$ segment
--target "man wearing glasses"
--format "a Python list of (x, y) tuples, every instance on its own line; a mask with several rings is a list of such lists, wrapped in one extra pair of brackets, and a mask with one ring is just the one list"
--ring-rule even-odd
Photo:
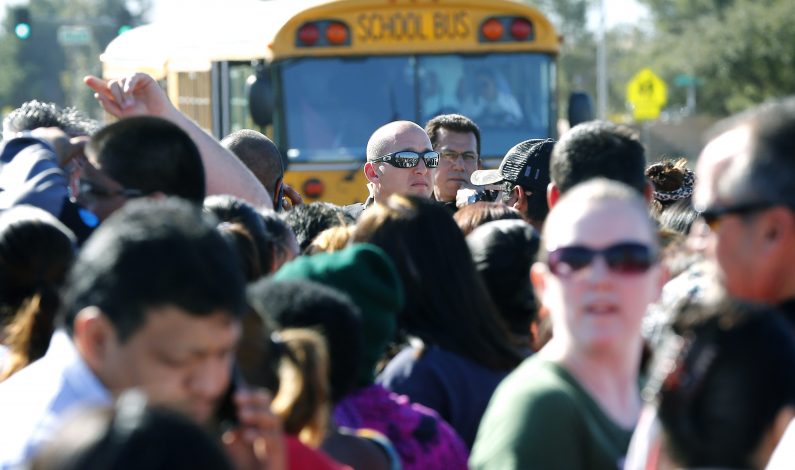
[(707, 256), (718, 262), (720, 279), (731, 296), (744, 300), (779, 305), (791, 321), (795, 321), (795, 195), (792, 188), (795, 177), (795, 97), (767, 104), (735, 117), (719, 125), (718, 132), (704, 149), (697, 164), (694, 206), (701, 214), (702, 226), (694, 228), (694, 233), (701, 236), (700, 240)]
[(440, 153), (440, 161), (433, 178), (433, 197), (454, 212), (456, 208), (456, 196), (459, 189), (470, 187), (470, 175), (481, 167), (480, 152), (480, 132), (478, 126), (470, 119), (460, 114), (443, 114), (435, 117), (428, 121), (425, 130), (429, 137), (434, 150)]
[(394, 121), (383, 126), (376, 130), (369, 139), (366, 152), (367, 160), (364, 166), (364, 172), (367, 179), (370, 195), (364, 204), (358, 203), (345, 206), (345, 211), (356, 219), (369, 206), (386, 200), (393, 194), (412, 194), (430, 198), (433, 190), (432, 183), (433, 170), (439, 165), (439, 153), (433, 150), (428, 136), (420, 126), (410, 121)]
[(546, 193), (550, 180), (549, 172), (551, 155), (555, 142), (551, 139), (531, 139), (517, 144), (507, 152), (498, 169), (494, 170), (477, 170), (471, 176), (471, 183), (478, 185), (501, 185), (503, 189), (500, 193), (502, 202), (520, 211), (523, 216), (539, 231), (549, 211), (547, 204)]

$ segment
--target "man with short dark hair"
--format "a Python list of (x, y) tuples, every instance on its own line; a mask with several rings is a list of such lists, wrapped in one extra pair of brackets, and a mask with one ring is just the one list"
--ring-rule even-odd
[(625, 183), (638, 191), (650, 201), (652, 190), (645, 177), (646, 160), (644, 148), (634, 131), (628, 127), (605, 121), (589, 121), (575, 126), (563, 135), (555, 147), (551, 157), (550, 170), (551, 183), (548, 190), (548, 204), (551, 208), (560, 196), (571, 188), (580, 183), (596, 177), (601, 177)]
[(100, 126), (98, 122), (90, 118), (75, 108), (70, 107), (62, 108), (54, 103), (42, 102), (35, 99), (24, 103), (19, 107), (10, 112), (3, 120), (3, 139), (8, 140), (14, 137), (16, 133), (33, 130), (44, 127), (55, 127), (61, 130), (71, 137), (88, 136), (92, 135)]
[(200, 153), (190, 136), (176, 125), (163, 119), (147, 116), (138, 116), (120, 120), (103, 128), (94, 135), (85, 150), (87, 161), (81, 175), (78, 202), (103, 220), (132, 198), (146, 196), (177, 196), (201, 205), (205, 196), (205, 175)]
[(125, 389), (137, 387), (147, 394), (151, 402), (181, 411), (201, 423), (208, 423), (229, 383), (232, 357), (240, 331), (240, 317), (245, 307), (244, 280), (231, 248), (197, 206), (177, 199), (147, 200), (127, 204), (97, 230), (82, 250), (67, 280), (60, 322), (63, 328), (56, 331), (47, 354), (0, 385), (0, 468), (14, 467), (33, 454), (44, 440), (50, 437), (64, 415), (80, 406), (107, 405)]
[(105, 111), (120, 119), (143, 115), (159, 117), (170, 121), (179, 126), (194, 142), (199, 151), (206, 174), (206, 186), (207, 194), (229, 194), (240, 198), (259, 208), (273, 208), (273, 202), (265, 189), (248, 169), (229, 151), (221, 146), (219, 142), (171, 104), (164, 91), (153, 77), (142, 73), (136, 73), (121, 79), (107, 81), (91, 76), (84, 77), (84, 82), (95, 92), (95, 96)]
[(435, 117), (428, 121), (425, 130), (431, 140), (432, 148), (440, 154), (439, 165), (433, 175), (433, 194), (435, 199), (443, 203), (454, 211), (457, 191), (469, 185), (471, 174), (481, 167), (480, 150), (481, 144), (479, 127), (470, 119), (460, 114), (444, 114)]
[(70, 229), (81, 243), (89, 236), (94, 227), (94, 217), (69, 199), (76, 191), (80, 163), (83, 159), (82, 147), (99, 127), (99, 123), (74, 108), (61, 108), (55, 104), (33, 100), (24, 103), (18, 108), (10, 112), (3, 120), (3, 141), (0, 147), (0, 211), (16, 205), (32, 205), (45, 210), (56, 217)]
[(498, 169), (494, 170), (479, 170), (474, 172), (471, 177), (471, 182), (476, 185), (502, 185), (502, 202), (520, 211), (523, 215), (536, 229), (540, 230), (549, 210), (546, 198), (546, 190), (549, 183), (549, 166), (550, 158), (555, 142), (551, 139), (531, 139), (518, 144), (507, 152)]

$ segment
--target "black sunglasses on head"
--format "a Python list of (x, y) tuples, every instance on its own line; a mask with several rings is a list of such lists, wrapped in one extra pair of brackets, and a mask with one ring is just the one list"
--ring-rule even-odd
[(387, 154), (376, 158), (371, 161), (375, 163), (380, 162), (385, 162), (397, 168), (413, 168), (417, 166), (421, 157), (424, 161), (427, 168), (434, 168), (438, 167), (439, 161), (439, 153), (435, 151), (428, 151), (420, 153), (414, 151), (404, 150)]
[(553, 274), (559, 277), (568, 277), (592, 264), (596, 256), (603, 256), (608, 267), (613, 273), (628, 275), (646, 273), (657, 261), (657, 249), (637, 242), (620, 242), (602, 249), (594, 249), (583, 246), (571, 246), (558, 248), (548, 252), (547, 264)]
[(127, 198), (135, 198), (143, 196), (144, 194), (141, 190), (124, 188), (116, 190), (111, 190), (95, 183), (90, 181), (81, 179), (78, 183), (78, 194), (89, 195), (93, 197), (106, 198), (120, 196)]

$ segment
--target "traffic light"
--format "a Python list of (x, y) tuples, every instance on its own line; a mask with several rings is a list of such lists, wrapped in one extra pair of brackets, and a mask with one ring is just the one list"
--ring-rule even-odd
[(133, 20), (132, 15), (128, 12), (126, 8), (122, 8), (117, 16), (117, 22), (118, 26), (117, 35), (120, 35), (132, 29), (133, 25), (132, 26)]
[(21, 40), (27, 40), (31, 35), (32, 31), (30, 17), (30, 11), (28, 7), (16, 7), (12, 10), (13, 28), (14, 34)]

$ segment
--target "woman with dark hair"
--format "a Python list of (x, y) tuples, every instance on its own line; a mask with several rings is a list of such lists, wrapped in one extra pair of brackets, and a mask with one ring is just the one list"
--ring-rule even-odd
[(9, 348), (4, 360), (0, 354), (0, 382), (44, 355), (48, 347), (54, 327), (54, 317), (60, 305), (60, 297), (58, 291), (75, 256), (75, 236), (49, 213), (33, 207), (19, 206), (6, 211), (0, 216), (0, 325), (3, 329), (0, 335), (1, 343)]
[[(215, 216), (222, 224), (227, 223), (221, 229), (222, 234), (235, 246), (237, 252), (241, 254), (241, 259), (248, 281), (254, 281), (259, 275), (269, 273), (273, 262), (274, 244), (266, 229), (264, 222), (255, 208), (244, 200), (228, 195), (214, 195), (206, 198), (204, 202), (204, 209)], [(239, 224), (243, 229), (230, 227), (229, 224)], [(248, 243), (247, 238), (254, 242), (254, 248)], [(257, 259), (248, 259), (254, 255)]]
[(528, 273), (536, 257), (540, 242), (540, 237), (533, 227), (523, 220), (497, 220), (482, 225), (471, 232), (466, 238), (475, 265), (497, 306), (511, 334), (512, 344), (526, 357), (532, 353), (538, 335), (531, 335), (531, 329), (538, 333), (538, 308)]
[(268, 272), (274, 273), (284, 264), (290, 261), (300, 254), (300, 248), (295, 234), (287, 223), (275, 212), (269, 212), (260, 214), (264, 222), (266, 230), (273, 243), (273, 262)]
[(358, 222), (353, 242), (366, 242), (381, 247), (394, 261), (405, 287), (406, 303), (398, 318), (398, 325), (402, 332), (413, 339), (414, 344), (405, 348), (387, 364), (377, 381), (387, 388), (435, 410), (455, 428), (470, 448), (483, 412), (499, 381), (521, 361), (521, 356), (511, 345), (509, 333), (475, 268), (463, 235), (445, 208), (432, 201), (414, 196), (393, 195), (383, 204), (379, 204), (367, 210)]
[(795, 339), (787, 323), (778, 312), (770, 307), (746, 304), (726, 299), (707, 304), (687, 303), (676, 311), (673, 326), (657, 351), (644, 396), (656, 410), (657, 417), (662, 426), (661, 447), (652, 446), (654, 450), (639, 461), (627, 468), (658, 468), (666, 458), (677, 468), (715, 468), (764, 469), (775, 447), (795, 413)]
[[(380, 432), (392, 443), (404, 470), (419, 470), (428, 468), (467, 469), (468, 450), (456, 432), (433, 411), (393, 393), (374, 383), (376, 366), (396, 332), (396, 315), (403, 307), (404, 292), (399, 274), (389, 256), (377, 247), (364, 243), (358, 243), (336, 252), (303, 256), (284, 266), (274, 277), (277, 282), (260, 281), (257, 285), (260, 302), (283, 324), (288, 320), (294, 325), (311, 326), (324, 332), (330, 348), (332, 390), (336, 389), (333, 417), (335, 424), (358, 433)], [(340, 312), (329, 311), (329, 298), (308, 299), (312, 282), (295, 283), (297, 279), (319, 282), (348, 295), (361, 313), (361, 325), (351, 325)], [(334, 457), (343, 445), (338, 434), (325, 442), (324, 447)], [(348, 448), (343, 454), (352, 454), (356, 449), (344, 442)], [(356, 462), (339, 458), (358, 469)], [(348, 387), (334, 386), (339, 382), (348, 383)], [(291, 305), (285, 309), (288, 298)]]

